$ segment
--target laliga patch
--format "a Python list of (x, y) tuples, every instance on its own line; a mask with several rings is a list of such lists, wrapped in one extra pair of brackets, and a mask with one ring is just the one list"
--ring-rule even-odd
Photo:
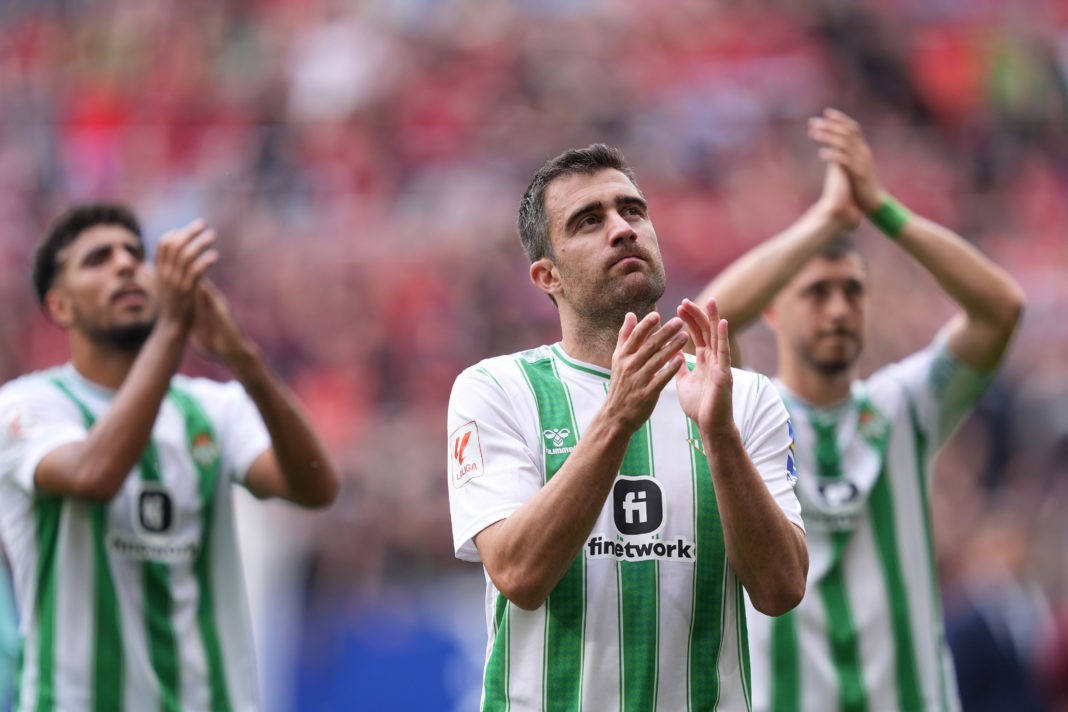
[(451, 482), (453, 487), (458, 488), (475, 478), (484, 474), (484, 461), (476, 421), (470, 421), (453, 432), (449, 440), (450, 446)]

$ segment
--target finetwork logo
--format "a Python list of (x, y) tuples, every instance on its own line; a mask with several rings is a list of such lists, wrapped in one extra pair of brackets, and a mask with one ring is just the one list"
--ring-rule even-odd
[(570, 453), (574, 450), (574, 446), (562, 447), (572, 433), (568, 428), (551, 428), (543, 431), (543, 435), (548, 442), (554, 447), (546, 449), (546, 454), (553, 455)]
[(659, 560), (692, 561), (696, 559), (694, 543), (681, 537), (677, 537), (672, 540), (648, 539), (641, 541), (627, 541), (620, 536), (614, 540), (596, 533), (587, 540), (585, 547), (588, 558), (611, 558), (623, 561)]

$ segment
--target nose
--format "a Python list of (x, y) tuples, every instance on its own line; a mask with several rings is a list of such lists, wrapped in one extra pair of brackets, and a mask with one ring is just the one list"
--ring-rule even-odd
[(125, 249), (115, 249), (113, 253), (115, 265), (120, 274), (129, 274), (134, 271), (138, 263), (137, 258)]
[(608, 234), (611, 245), (616, 246), (621, 243), (630, 240), (635, 240), (637, 236), (632, 225), (616, 211), (610, 211), (607, 218), (608, 224)]
[(833, 289), (828, 297), (826, 304), (826, 308), (831, 317), (838, 319), (848, 316), (852, 309), (851, 300), (844, 290), (840, 289)]

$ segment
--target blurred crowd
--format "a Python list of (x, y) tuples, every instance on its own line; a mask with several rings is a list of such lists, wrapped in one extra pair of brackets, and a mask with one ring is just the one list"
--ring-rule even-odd
[[(513, 224), (519, 198), (536, 167), (565, 148), (601, 141), (621, 146), (650, 201), (669, 276), (666, 304), (694, 294), (732, 258), (789, 224), (818, 194), (823, 170), (805, 133), (805, 119), (831, 105), (861, 120), (886, 187), (912, 209), (956, 229), (1016, 276), (1028, 292), (1027, 314), (1005, 370), (939, 462), (932, 501), (950, 637), (973, 710), (1002, 682), (983, 667), (1002, 654), (1042, 709), (1068, 699), (1068, 476), (1068, 239), (1068, 1), (930, 0), (794, 0), (614, 2), (607, 0), (3, 0), (0, 11), (0, 381), (64, 359), (64, 341), (38, 312), (27, 274), (31, 248), (50, 219), (73, 200), (106, 198), (126, 201), (143, 217), (149, 239), (200, 215), (219, 231), (222, 259), (212, 274), (247, 329), (301, 397), (345, 473), (342, 497), (329, 511), (309, 516), (274, 507), (248, 531), (253, 557), (292, 583), (290, 646), (294, 679), (275, 709), (332, 709), (330, 695), (375, 682), (361, 654), (432, 669), (463, 643), (420, 617), (448, 592), (473, 604), (458, 625), (483, 636), (481, 572), (453, 560), (446, 493), (445, 408), (454, 375), (480, 358), (555, 341), (559, 332), (553, 305), (532, 288)], [(872, 229), (861, 227), (858, 238), (873, 267), (875, 317), (866, 355), (868, 368), (923, 347), (952, 310), (933, 284)], [(441, 710), (478, 687), (477, 639), (472, 672), (442, 671)], [(755, 367), (771, 370), (767, 336), (758, 330), (743, 341)], [(222, 377), (213, 365), (190, 355), (187, 372)]]

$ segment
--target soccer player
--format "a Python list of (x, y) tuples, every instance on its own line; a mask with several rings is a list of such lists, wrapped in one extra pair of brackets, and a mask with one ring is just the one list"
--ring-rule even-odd
[[(534, 177), (520, 204), (518, 224), (534, 285), (558, 305), (562, 342), (483, 361), (465, 370), (455, 381), (449, 408), (449, 487), (455, 550), (460, 559), (482, 562), (487, 576), (486, 612), (489, 637), (483, 689), (484, 710), (625, 710), (748, 709), (748, 659), (742, 591), (744, 585), (758, 609), (775, 616), (792, 608), (803, 594), (807, 555), (793, 484), (792, 441), (786, 409), (766, 377), (730, 369), (727, 328), (711, 301), (704, 310), (687, 299), (677, 309), (678, 316), (662, 322), (655, 308), (665, 289), (664, 268), (647, 204), (619, 151), (599, 144), (550, 159)], [(697, 357), (688, 363), (681, 349), (692, 338)]]
[[(808, 710), (942, 710), (958, 708), (955, 680), (945, 641), (927, 500), (932, 458), (983, 393), (1002, 358), (1022, 312), (1023, 292), (1013, 279), (952, 231), (905, 210), (881, 185), (859, 124), (838, 110), (828, 110), (809, 122), (809, 132), (828, 168), (822, 198), (791, 227), (740, 258), (706, 287), (737, 332), (762, 314), (776, 337), (779, 387), (791, 415), (798, 446), (799, 491), (811, 560), (806, 594), (798, 609), (777, 618), (750, 616), (754, 709), (781, 712)], [(899, 362), (886, 365), (866, 379), (858, 378), (857, 365), (869, 316), (868, 266), (843, 233), (857, 226), (863, 214), (930, 274), (960, 309), (927, 347)], [(895, 315), (886, 313), (878, 324), (895, 329)]]
[[(126, 208), (108, 203), (74, 206), (55, 222), (36, 251), (33, 281), (47, 317), (66, 332), (71, 362), (18, 378), (0, 388), (0, 527), (13, 566), (23, 643), (15, 710), (107, 711), (134, 710), (253, 710), (258, 708), (248, 611), (232, 513), (232, 484), (240, 483), (258, 497), (280, 497), (308, 507), (323, 507), (333, 501), (339, 485), (332, 462), (289, 391), (268, 368), (255, 345), (239, 329), (220, 295), (203, 275), (218, 260), (214, 232), (198, 220), (163, 236), (150, 269), (138, 221)], [(236, 380), (224, 383), (175, 375), (184, 349), (191, 342), (226, 365)]]

